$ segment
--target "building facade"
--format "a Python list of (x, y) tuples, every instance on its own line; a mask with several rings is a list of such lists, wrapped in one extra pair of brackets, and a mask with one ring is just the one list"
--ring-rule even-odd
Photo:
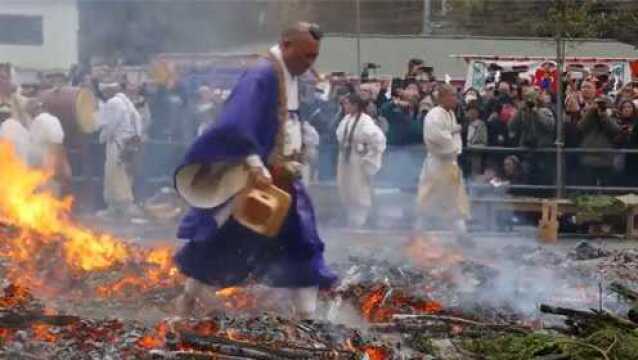
[(0, 0), (0, 62), (9, 62), (18, 67), (39, 70), (67, 69), (78, 61), (78, 9), (76, 0)]

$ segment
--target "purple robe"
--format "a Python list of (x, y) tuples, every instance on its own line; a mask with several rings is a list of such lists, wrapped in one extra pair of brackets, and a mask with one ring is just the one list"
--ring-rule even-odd
[[(212, 286), (225, 287), (239, 285), (253, 281), (274, 287), (306, 287), (317, 286), (323, 289), (332, 286), (336, 280), (336, 276), (326, 265), (323, 258), (324, 244), (317, 232), (314, 212), (310, 198), (300, 180), (293, 183), (292, 206), (279, 235), (274, 238), (266, 238), (243, 227), (231, 217), (219, 227), (213, 216), (222, 206), (210, 209), (192, 208), (182, 219), (177, 236), (188, 241), (175, 255), (175, 261), (182, 274)], [(243, 162), (248, 155), (257, 154), (265, 164), (274, 147), (279, 125), (277, 112), (279, 83), (273, 64), (266, 59), (261, 59), (243, 74), (219, 115), (216, 126), (210, 128), (194, 141), (175, 174), (186, 166), (194, 164), (236, 163)]]

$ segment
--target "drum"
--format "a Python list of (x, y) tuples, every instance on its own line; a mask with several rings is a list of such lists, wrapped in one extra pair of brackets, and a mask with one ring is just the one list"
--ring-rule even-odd
[(98, 128), (96, 119), (97, 105), (97, 101), (94, 95), (88, 88), (65, 86), (46, 90), (40, 94), (40, 98), (44, 104), (48, 112), (60, 118), (65, 131), (71, 133), (78, 132), (87, 134), (95, 132)]

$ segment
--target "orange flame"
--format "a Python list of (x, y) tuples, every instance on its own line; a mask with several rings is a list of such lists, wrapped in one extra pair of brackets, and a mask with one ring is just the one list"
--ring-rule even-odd
[(362, 351), (367, 355), (370, 360), (385, 360), (390, 358), (390, 356), (386, 349), (382, 347), (378, 346), (369, 345), (363, 347)]
[(217, 291), (215, 293), (218, 298), (223, 301), (224, 305), (227, 309), (240, 311), (245, 310), (253, 309), (257, 307), (257, 299), (247, 290), (243, 288), (235, 287), (231, 287), (227, 288), (224, 288)]
[(433, 301), (416, 299), (406, 295), (402, 291), (398, 290), (393, 291), (386, 286), (378, 286), (363, 297), (361, 303), (361, 312), (365, 319), (372, 322), (380, 322), (389, 321), (393, 315), (401, 313), (422, 313), (431, 314), (441, 312), (443, 308), (440, 303)]
[[(159, 285), (171, 286), (178, 281), (178, 271), (173, 265), (171, 257), (173, 249), (166, 247), (145, 251), (139, 250), (126, 243), (107, 234), (98, 234), (71, 221), (70, 213), (73, 200), (70, 196), (60, 200), (46, 190), (51, 174), (44, 171), (30, 168), (18, 159), (12, 146), (5, 142), (0, 142), (0, 171), (2, 182), (0, 189), (0, 222), (20, 230), (8, 232), (0, 246), (0, 254), (12, 262), (8, 276), (16, 284), (28, 284), (30, 288), (47, 289), (49, 282), (40, 275), (43, 267), (50, 271), (48, 275), (59, 273), (64, 276), (66, 270), (80, 274), (84, 272), (108, 270), (132, 260), (148, 265), (141, 274), (129, 274), (109, 285), (104, 285), (95, 290), (99, 295), (110, 296), (128, 289), (148, 290)], [(44, 259), (50, 263), (45, 266), (35, 259)]]
[(49, 331), (49, 326), (47, 325), (41, 324), (43, 325), (33, 325), (32, 328), (34, 335), (35, 338), (41, 341), (50, 342), (55, 342), (58, 338)]
[(161, 347), (165, 344), (166, 336), (169, 330), (169, 325), (165, 322), (160, 322), (156, 327), (151, 333), (146, 335), (137, 341), (137, 345), (144, 348), (149, 349), (157, 348)]
[[(18, 159), (12, 146), (4, 142), (0, 142), (0, 173), (3, 179), (0, 189), (0, 214), (11, 224), (26, 230), (33, 231), (43, 235), (42, 241), (52, 241), (56, 234), (62, 237), (66, 240), (63, 245), (64, 255), (68, 264), (82, 270), (96, 270), (108, 268), (126, 259), (129, 254), (125, 244), (105, 234), (98, 235), (85, 228), (72, 224), (69, 218), (72, 202), (72, 198), (68, 197), (60, 200), (46, 190), (42, 191), (43, 186), (50, 180), (51, 174), (46, 172), (30, 168)], [(24, 242), (15, 244), (15, 248), (20, 250), (11, 255), (19, 256), (24, 259), (35, 252), (31, 244)]]

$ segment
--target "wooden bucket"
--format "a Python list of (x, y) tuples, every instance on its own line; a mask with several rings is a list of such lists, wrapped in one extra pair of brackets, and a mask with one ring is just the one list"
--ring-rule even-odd
[(241, 224), (259, 234), (269, 237), (274, 237), (279, 233), (289, 210), (292, 200), (289, 194), (274, 185), (265, 189), (249, 188), (241, 192), (234, 200), (233, 217)]
[(44, 104), (47, 111), (58, 117), (61, 121), (66, 132), (72, 133), (77, 132), (86, 134), (95, 132), (98, 127), (96, 119), (97, 105), (97, 101), (94, 95), (88, 88), (65, 86), (46, 90), (40, 94), (40, 99)]

